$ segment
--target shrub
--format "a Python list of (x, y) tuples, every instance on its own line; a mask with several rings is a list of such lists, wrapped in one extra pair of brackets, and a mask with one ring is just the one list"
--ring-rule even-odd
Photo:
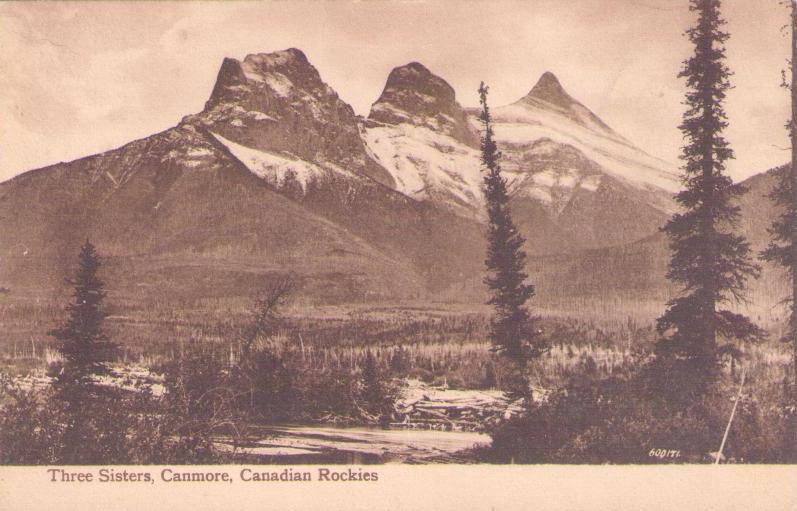
[(224, 427), (235, 426), (214, 393), (220, 380), (218, 366), (208, 363), (204, 355), (180, 357), (166, 373), (165, 392), (161, 397), (154, 396), (149, 385), (142, 385), (134, 391), (94, 384), (91, 399), (82, 400), (78, 413), (70, 400), (51, 386), (37, 389), (23, 389), (9, 381), (3, 381), (0, 395), (0, 464), (136, 464), (165, 463), (209, 463), (221, 460), (213, 450), (212, 435)]
[(59, 420), (60, 410), (47, 406), (48, 392), (25, 390), (4, 381), (1, 389), (0, 400), (5, 403), (0, 409), (0, 464), (45, 464), (58, 462), (63, 433), (63, 421)]
[[(650, 392), (643, 373), (636, 376), (595, 380), (583, 378), (550, 396), (546, 402), (530, 404), (522, 415), (499, 424), (491, 433), (494, 442), (484, 457), (493, 462), (538, 463), (622, 463), (701, 462), (713, 461), (728, 421), (737, 388), (728, 384), (719, 386), (706, 396), (684, 407), (676, 407)], [(781, 446), (786, 418), (775, 411), (762, 411), (755, 400), (748, 395), (744, 395), (738, 406), (723, 453), (724, 461), (743, 462), (775, 462), (782, 459)], [(670, 453), (666, 456), (650, 455), (662, 451)]]

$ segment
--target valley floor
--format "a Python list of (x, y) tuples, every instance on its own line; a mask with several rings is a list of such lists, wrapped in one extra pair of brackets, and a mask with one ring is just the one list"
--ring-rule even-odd
[[(243, 461), (262, 463), (387, 463), (474, 462), (491, 440), (485, 433), (498, 421), (511, 417), (518, 408), (495, 389), (500, 387), (501, 369), (486, 340), (489, 323), (488, 309), (477, 304), (408, 304), (311, 307), (295, 305), (285, 310), (279, 331), (257, 347), (276, 356), (275, 377), (263, 387), (289, 385), (301, 392), (299, 408), (268, 425), (247, 424), (245, 434), (236, 438), (215, 436), (214, 447)], [(165, 392), (164, 370), (193, 350), (211, 357), (223, 374), (239, 363), (241, 333), (251, 317), (246, 303), (236, 301), (175, 309), (135, 306), (116, 307), (107, 321), (109, 334), (124, 348), (116, 367), (118, 376), (103, 383), (132, 392), (143, 381), (157, 398)], [(534, 400), (543, 399), (547, 391), (564, 388), (573, 378), (592, 381), (628, 375), (648, 356), (656, 336), (652, 323), (621, 313), (595, 321), (560, 311), (547, 311), (538, 324), (553, 348), (531, 367), (531, 380), (537, 387)], [(64, 315), (55, 304), (0, 303), (0, 372), (28, 389), (46, 388), (50, 380), (44, 375), (48, 366), (59, 361), (59, 355), (47, 333)], [(772, 340), (747, 348), (744, 361), (748, 376), (745, 393), (764, 413), (777, 406), (789, 362), (787, 348), (775, 341), (779, 330), (771, 326)], [(360, 414), (361, 397), (351, 397), (362, 389), (363, 370), (370, 356), (383, 380), (400, 392), (384, 428), (375, 426), (374, 415)], [(728, 382), (738, 381), (738, 369), (728, 366)], [(733, 404), (729, 393), (720, 415)]]

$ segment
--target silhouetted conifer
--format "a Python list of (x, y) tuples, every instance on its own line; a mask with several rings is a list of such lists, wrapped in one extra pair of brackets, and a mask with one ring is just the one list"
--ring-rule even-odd
[[(784, 86), (790, 90), (791, 98), (791, 116), (786, 126), (789, 131), (791, 144), (791, 164), (778, 170), (778, 183), (769, 196), (783, 208), (783, 212), (773, 223), (769, 231), (771, 235), (770, 243), (762, 255), (763, 259), (775, 262), (784, 267), (790, 276), (792, 284), (788, 330), (782, 341), (790, 343), (792, 348), (792, 381), (786, 381), (785, 387), (792, 410), (797, 406), (797, 87), (797, 67), (795, 63), (797, 59), (797, 2), (790, 1), (791, 30), (791, 47), (792, 53), (790, 62), (791, 80), (787, 83), (784, 75)], [(793, 411), (789, 414), (787, 426), (790, 430), (786, 443), (787, 456), (792, 460), (797, 459), (797, 412)]]
[(367, 351), (362, 373), (363, 385), (363, 396), (367, 403), (378, 403), (382, 397), (382, 382), (380, 372), (375, 358), (371, 350)]
[(525, 263), (526, 255), (522, 248), (525, 241), (512, 220), (506, 179), (502, 176), (500, 164), (501, 155), (495, 142), (490, 111), (487, 102), (488, 88), (482, 83), (479, 89), (480, 101), (482, 109), (480, 114), (483, 130), (481, 141), (481, 157), (484, 174), (484, 190), (488, 215), (487, 250), (486, 267), (489, 275), (484, 279), (492, 294), (488, 302), (495, 310), (490, 327), (490, 337), (494, 351), (516, 362), (523, 371), (528, 361), (538, 357), (547, 350), (547, 346), (536, 334), (534, 320), (525, 304), (534, 294), (534, 287), (526, 283)]
[(117, 352), (117, 346), (108, 337), (103, 329), (103, 322), (106, 316), (102, 306), (105, 296), (104, 285), (97, 275), (100, 265), (99, 258), (94, 246), (87, 240), (80, 250), (77, 271), (74, 278), (66, 281), (74, 287), (72, 302), (67, 307), (68, 317), (62, 325), (49, 333), (57, 340), (57, 347), (63, 358), (62, 366), (55, 376), (54, 385), (58, 393), (65, 401), (76, 402), (96, 390), (96, 381), (98, 377), (110, 374), (108, 362), (112, 361)]
[(697, 23), (686, 32), (694, 47), (694, 54), (685, 61), (680, 77), (686, 78), (688, 90), (685, 101), (688, 108), (680, 128), (686, 140), (681, 157), (684, 162), (682, 179), (686, 188), (675, 196), (683, 211), (674, 215), (664, 228), (670, 239), (672, 254), (667, 277), (683, 287), (682, 295), (670, 301), (667, 310), (658, 321), (658, 330), (662, 337), (656, 346), (655, 377), (658, 392), (669, 397), (691, 400), (704, 393), (718, 374), (720, 355), (725, 352), (735, 353), (734, 340), (748, 341), (762, 338), (763, 332), (746, 317), (722, 308), (730, 302), (744, 300), (743, 289), (748, 278), (758, 276), (759, 268), (751, 260), (751, 248), (745, 238), (733, 232), (739, 216), (739, 207), (732, 201), (746, 190), (725, 175), (725, 162), (734, 155), (722, 133), (728, 125), (723, 105), (728, 88), (730, 72), (725, 63), (725, 42), (728, 38), (720, 12), (721, 0), (691, 0), (690, 10), (697, 14)]
[[(62, 325), (50, 332), (57, 342), (57, 347), (63, 358), (60, 369), (56, 374), (53, 384), (56, 398), (63, 406), (63, 433), (60, 457), (61, 462), (69, 464), (97, 463), (114, 456), (105, 448), (122, 445), (125, 433), (124, 427), (115, 425), (108, 412), (113, 402), (112, 391), (99, 385), (99, 378), (111, 374), (108, 363), (113, 360), (117, 352), (117, 346), (108, 337), (103, 329), (103, 322), (106, 316), (102, 304), (105, 294), (102, 283), (97, 274), (101, 264), (94, 246), (87, 240), (80, 250), (77, 271), (74, 278), (66, 281), (74, 287), (72, 301), (67, 307), (68, 317)], [(110, 437), (116, 438), (108, 444)]]

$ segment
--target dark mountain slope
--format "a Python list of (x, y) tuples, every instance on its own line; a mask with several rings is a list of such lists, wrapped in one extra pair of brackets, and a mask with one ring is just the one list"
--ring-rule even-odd
[(381, 251), (337, 225), (314, 214), (276, 192), (221, 149), (208, 136), (188, 125), (143, 139), (107, 153), (30, 172), (0, 185), (0, 217), (15, 219), (0, 224), (3, 254), (2, 279), (12, 285), (41, 289), (57, 286), (64, 275), (70, 274), (78, 244), (89, 236), (107, 258), (109, 274), (121, 278), (110, 287), (129, 295), (153, 298), (232, 295), (245, 295), (262, 286), (265, 278), (272, 273), (295, 272), (304, 283), (304, 293), (322, 300), (357, 300), (390, 292), (390, 296), (417, 296), (425, 286), (421, 278), (406, 262)]

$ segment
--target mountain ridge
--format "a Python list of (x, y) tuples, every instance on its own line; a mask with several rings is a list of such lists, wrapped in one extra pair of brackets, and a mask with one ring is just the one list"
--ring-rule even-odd
[[(301, 50), (292, 49), (223, 59), (210, 95), (201, 112), (187, 115), (174, 127), (106, 152), (36, 170), (0, 184), (0, 218), (16, 217), (19, 221), (0, 224), (0, 238), (10, 243), (0, 248), (0, 280), (39, 291), (57, 285), (69, 269), (76, 244), (89, 235), (110, 263), (109, 272), (120, 279), (122, 292), (144, 299), (159, 291), (182, 300), (193, 296), (251, 295), (262, 278), (292, 272), (303, 282), (307, 301), (329, 302), (427, 298), (438, 296), (483, 273), (484, 219), (476, 120), (457, 100), (454, 88), (417, 61), (392, 70), (369, 118), (359, 117), (322, 78)], [(668, 191), (651, 183), (633, 181), (620, 171), (649, 172), (646, 167), (613, 152), (617, 145), (603, 146), (599, 122), (581, 124), (561, 111), (563, 106), (578, 104), (553, 75), (543, 75), (532, 90), (532, 110), (523, 110), (524, 119), (509, 118), (504, 106), (495, 108), (497, 134), (512, 195), (512, 210), (533, 258), (630, 244), (655, 232), (668, 216)], [(506, 134), (513, 129), (532, 130), (532, 136), (516, 140)], [(573, 134), (594, 136), (589, 145)], [(170, 291), (159, 290), (159, 278)]]

